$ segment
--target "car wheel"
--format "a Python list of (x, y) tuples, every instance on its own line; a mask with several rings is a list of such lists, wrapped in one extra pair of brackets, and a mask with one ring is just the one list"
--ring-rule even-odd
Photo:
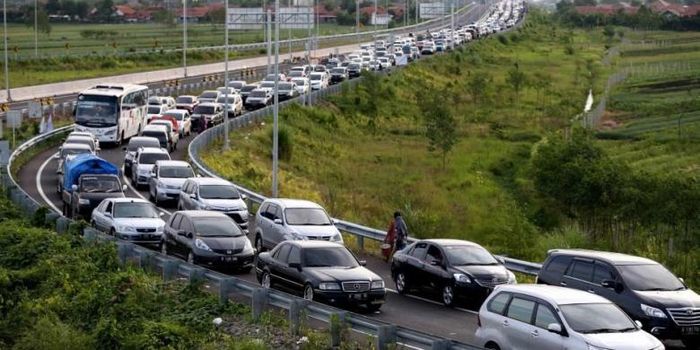
[(191, 264), (195, 264), (196, 259), (192, 251), (191, 250), (188, 254), (187, 258), (187, 262)]
[(252, 268), (252, 266), (245, 266), (247, 267), (240, 268), (240, 272), (243, 274), (247, 274), (251, 272)]
[(487, 349), (496, 350), (500, 350), (500, 347), (496, 344), (492, 342), (490, 342), (486, 344), (485, 348)]
[(271, 277), (269, 273), (268, 272), (264, 272), (261, 279), (261, 283), (262, 287), (270, 289), (272, 285), (271, 282)]
[(109, 234), (112, 236), (116, 237), (116, 233), (114, 228), (111, 228)]
[(442, 293), (442, 300), (444, 305), (449, 307), (453, 306), (455, 297), (454, 294), (454, 289), (452, 285), (450, 284), (445, 284), (447, 285), (443, 286)]
[(370, 304), (368, 305), (367, 306), (367, 311), (370, 313), (374, 313), (380, 310), (382, 304)]
[(404, 294), (408, 292), (409, 288), (408, 281), (404, 273), (402, 272), (398, 272), (395, 277), (395, 283), (397, 291), (400, 294)]
[(95, 221), (93, 219), (90, 224), (92, 228), (98, 229), (97, 228), (97, 226)]
[(303, 298), (307, 300), (312, 301), (314, 300), (314, 292), (313, 288), (310, 284), (306, 284), (304, 288), (303, 294)]
[(256, 235), (255, 242), (255, 246), (257, 253), (260, 253), (264, 251), (265, 249), (263, 245), (262, 239), (260, 235)]

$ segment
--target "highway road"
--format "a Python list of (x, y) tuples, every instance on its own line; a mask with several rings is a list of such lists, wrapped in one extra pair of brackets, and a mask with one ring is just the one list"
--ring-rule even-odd
[[(362, 253), (360, 258), (367, 260), (367, 267), (378, 274), (385, 280), (388, 291), (386, 303), (381, 310), (369, 316), (385, 322), (423, 331), (434, 335), (467, 343), (474, 344), (473, 336), (476, 328), (476, 313), (465, 306), (453, 308), (444, 307), (437, 298), (433, 299), (411, 296), (400, 296), (395, 291), (388, 264), (372, 255)], [(56, 146), (35, 156), (19, 170), (18, 183), (33, 198), (59, 212), (62, 206), (60, 195), (56, 191), (56, 161), (51, 157), (58, 151)], [(165, 79), (163, 74), (180, 74), (177, 69), (133, 75), (126, 75), (111, 81), (120, 82), (135, 82), (135, 76), (139, 76), (139, 82), (161, 80)], [(95, 79), (95, 80), (54, 84), (55, 91), (78, 91), (95, 83), (105, 81), (105, 79)], [(100, 156), (118, 166), (122, 166), (124, 154), (121, 148), (108, 148), (102, 150)], [(259, 66), (266, 63), (265, 57), (231, 62), (231, 69)], [(181, 140), (176, 151), (170, 154), (173, 159), (187, 159), (187, 147), (194, 135)], [(482, 9), (480, 6), (475, 6), (457, 19), (458, 22), (471, 22), (478, 18)], [(124, 183), (128, 184), (126, 196), (148, 198), (147, 190), (133, 188), (129, 179), (123, 178)], [(250, 281), (256, 281), (254, 272), (235, 276)], [(348, 52), (357, 49), (357, 45), (348, 45), (337, 48), (341, 52)], [(174, 202), (161, 208), (166, 214), (166, 219), (174, 209)], [(322, 50), (325, 54), (334, 52), (335, 48)], [(41, 96), (43, 90), (27, 94)], [(675, 348), (678, 344), (668, 343), (669, 348)], [(196, 70), (189, 70), (193, 74), (198, 74)]]

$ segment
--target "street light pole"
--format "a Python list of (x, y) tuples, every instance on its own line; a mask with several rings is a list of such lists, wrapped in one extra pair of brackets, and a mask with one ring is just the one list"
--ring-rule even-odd
[(187, 68), (187, 0), (183, 0), (183, 67), (184, 77), (188, 77)]
[(272, 17), (271, 10), (268, 9), (267, 12), (266, 24), (267, 32), (267, 58), (266, 75), (270, 75), (271, 63), (272, 46), (272, 42), (271, 25)]
[(455, 45), (454, 42), (455, 38), (454, 31), (454, 0), (450, 0), (451, 8), (451, 27), (450, 31), (451, 41), (450, 40), (451, 45), (451, 49), (454, 50)]
[(275, 47), (274, 84), (273, 97), (274, 101), (273, 110), (273, 148), (272, 197), (274, 198), (278, 197), (278, 153), (279, 144), (278, 135), (279, 121), (278, 123), (279, 115), (279, 97), (278, 93), (279, 79), (279, 0), (275, 0)]
[(359, 31), (360, 19), (360, 1), (362, 0), (356, 0), (356, 37), (358, 44), (360, 41)]
[(229, 129), (229, 94), (228, 92), (229, 84), (229, 37), (228, 18), (229, 20), (228, 11), (228, 0), (225, 0), (225, 62), (224, 85), (226, 88), (226, 94), (224, 100), (224, 141), (223, 150), (230, 150)]
[(3, 16), (4, 38), (4, 65), (5, 81), (5, 85), (7, 97), (7, 102), (10, 102), (12, 100), (10, 90), (9, 80), (8, 53), (8, 38), (7, 23), (7, 19), (6, 0), (3, 0)]
[(38, 57), (38, 0), (34, 0), (34, 29), (35, 57)]
[[(292, 29), (290, 25), (288, 25), (288, 53), (290, 62), (291, 64), (292, 58), (292, 50), (291, 33)], [(292, 6), (291, 0), (288, 0), (288, 7), (291, 8)], [(296, 15), (297, 17), (296, 13), (294, 18), (296, 19)], [(290, 19), (286, 20), (289, 21), (289, 20)]]

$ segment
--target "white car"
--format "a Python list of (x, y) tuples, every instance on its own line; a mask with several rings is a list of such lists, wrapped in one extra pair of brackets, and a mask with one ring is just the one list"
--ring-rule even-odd
[(131, 179), (134, 186), (138, 188), (141, 185), (147, 185), (151, 176), (152, 171), (155, 164), (158, 160), (171, 160), (167, 150), (161, 148), (149, 147), (144, 147), (137, 150), (132, 164), (131, 173)]
[(216, 102), (225, 107), (225, 103), (228, 102), (228, 110), (229, 118), (232, 118), (241, 115), (243, 111), (243, 102), (241, 96), (236, 93), (234, 94), (222, 95), (218, 98)]
[(311, 90), (320, 90), (328, 87), (329, 83), (329, 79), (328, 75), (324, 72), (315, 72), (310, 74), (310, 82)]
[(149, 106), (155, 105), (156, 106), (161, 105), (166, 106), (167, 109), (172, 109), (176, 108), (176, 102), (174, 98), (169, 96), (152, 96), (148, 98), (148, 102), (147, 102)]
[(205, 90), (199, 95), (198, 100), (200, 103), (209, 102), (215, 102), (221, 94), (222, 93), (216, 90)]
[(292, 78), (292, 82), (296, 84), (296, 88), (297, 92), (301, 95), (308, 93), (310, 88), (310, 84), (308, 78)]
[(151, 173), (149, 184), (149, 199), (157, 205), (161, 202), (166, 200), (177, 201), (182, 187), (187, 178), (196, 177), (190, 164), (184, 161), (170, 160), (158, 160), (155, 164)]
[(239, 93), (241, 89), (241, 88), (247, 84), (247, 82), (242, 80), (232, 80), (234, 81), (229, 81), (228, 86), (228, 87), (232, 88), (235, 93)]
[(188, 110), (182, 109), (174, 109), (176, 110), (171, 110), (162, 115), (165, 116), (170, 116), (176, 119), (178, 123), (179, 138), (183, 138), (191, 134), (192, 123), (191, 116)]
[(148, 106), (147, 107), (147, 112), (145, 122), (147, 124), (150, 122), (151, 118), (159, 116), (163, 114), (167, 111), (168, 111), (168, 107), (165, 105), (150, 105)]
[(659, 340), (641, 329), (641, 323), (632, 320), (616, 305), (603, 297), (590, 293), (557, 286), (524, 284), (519, 285), (498, 285), (480, 308), (477, 319), (478, 325), (475, 336), (477, 345), (490, 349), (534, 349), (549, 350), (560, 349), (583, 350), (661, 350), (665, 347)]
[(168, 120), (159, 119), (158, 120), (154, 120), (148, 124), (151, 125), (161, 125), (165, 126), (167, 130), (170, 135), (170, 138), (173, 150), (177, 149), (177, 145), (179, 141), (179, 134), (180, 136), (179, 130), (175, 130), (174, 126), (172, 122)]
[(248, 219), (249, 215), (248, 208), (245, 202), (246, 196), (240, 193), (236, 187), (231, 183), (223, 179), (208, 177), (197, 177), (186, 180), (182, 188), (177, 205), (178, 210), (205, 210), (222, 212), (234, 220), (239, 227), (247, 234), (248, 232)]
[(232, 87), (218, 87), (217, 90), (218, 91), (223, 95), (235, 94), (236, 92), (234, 88)]
[(260, 206), (255, 217), (255, 235), (254, 242), (258, 252), (273, 248), (279, 243), (286, 240), (323, 240), (343, 244), (342, 236), (331, 218), (321, 206), (313, 202), (302, 200), (273, 198), (265, 200)]
[(136, 243), (141, 244), (153, 244), (157, 245), (161, 243), (165, 222), (161, 217), (165, 214), (158, 211), (154, 205), (146, 200), (135, 198), (106, 198), (93, 211), (91, 217), (91, 225), (95, 228), (102, 231), (107, 232), (116, 237)]

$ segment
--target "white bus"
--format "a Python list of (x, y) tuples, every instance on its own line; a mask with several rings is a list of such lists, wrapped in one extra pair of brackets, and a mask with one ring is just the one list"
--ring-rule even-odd
[(99, 141), (119, 144), (133, 136), (137, 136), (143, 128), (147, 111), (148, 87), (143, 85), (125, 84), (101, 84), (79, 93), (74, 113), (75, 117), (75, 130), (89, 132), (96, 136)]

